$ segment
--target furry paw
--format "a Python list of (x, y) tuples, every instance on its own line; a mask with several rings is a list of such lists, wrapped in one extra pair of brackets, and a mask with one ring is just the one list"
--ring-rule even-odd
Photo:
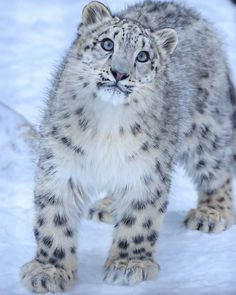
[(91, 219), (102, 222), (111, 224), (112, 222), (112, 210), (111, 208), (112, 204), (112, 200), (110, 197), (106, 197), (101, 200), (99, 200), (96, 202), (92, 208), (90, 208), (88, 218)]
[(60, 267), (56, 267), (51, 264), (43, 264), (33, 259), (32, 261), (22, 266), (21, 271), (21, 275), (22, 281), (26, 288), (33, 292), (39, 293), (56, 292), (62, 292), (67, 290), (71, 288), (73, 284), (74, 277), (72, 272), (69, 272)]
[(159, 265), (149, 260), (140, 260), (136, 259), (130, 260), (122, 259), (118, 259), (111, 262), (107, 262), (105, 266), (105, 272), (104, 279), (108, 284), (125, 285), (134, 285), (147, 280), (153, 280), (156, 276), (159, 270)]
[(188, 214), (184, 221), (184, 223), (189, 229), (193, 230), (197, 230), (201, 231), (205, 233), (219, 233), (229, 227), (233, 224), (233, 216), (230, 215), (226, 217), (221, 212), (216, 209), (211, 208), (206, 206), (202, 206), (202, 207), (195, 209), (191, 209)]

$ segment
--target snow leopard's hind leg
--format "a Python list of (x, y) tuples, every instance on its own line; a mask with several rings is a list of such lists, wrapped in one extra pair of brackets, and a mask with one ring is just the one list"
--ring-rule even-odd
[(233, 209), (232, 194), (232, 179), (228, 178), (226, 182), (218, 189), (214, 191), (205, 193), (199, 193), (199, 196), (197, 209), (191, 209), (188, 214), (185, 220), (185, 224), (189, 229), (202, 231), (203, 232), (209, 233), (211, 232), (218, 233), (226, 229), (232, 225), (235, 221)]
[(186, 148), (182, 156), (184, 161), (187, 172), (191, 175), (196, 184), (198, 192), (198, 201), (197, 208), (190, 210), (184, 222), (189, 229), (202, 231), (208, 233), (212, 232), (218, 233), (230, 227), (235, 221), (233, 203), (232, 180), (233, 168), (232, 162), (234, 134), (233, 135), (234, 124), (232, 119), (235, 115), (233, 105), (235, 105), (234, 97), (232, 97), (232, 84), (226, 74), (225, 80), (214, 85), (216, 89), (212, 89), (213, 82), (211, 80), (211, 76), (216, 77), (211, 73), (199, 81), (199, 89), (196, 107), (196, 110), (193, 116), (193, 121), (191, 129), (186, 135), (185, 141), (186, 143)]

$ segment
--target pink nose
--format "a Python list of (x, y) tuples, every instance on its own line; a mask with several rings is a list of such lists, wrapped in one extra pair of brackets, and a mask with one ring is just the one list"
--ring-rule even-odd
[(111, 72), (114, 77), (116, 80), (117, 81), (123, 80), (127, 78), (129, 75), (128, 74), (119, 72), (111, 69)]

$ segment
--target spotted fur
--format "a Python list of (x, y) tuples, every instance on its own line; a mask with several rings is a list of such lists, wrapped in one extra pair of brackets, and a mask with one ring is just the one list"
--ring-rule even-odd
[(190, 211), (185, 221), (187, 227), (205, 232), (220, 232), (234, 223), (232, 184), (233, 165), (236, 161), (236, 95), (220, 39), (210, 25), (197, 13), (180, 5), (172, 3), (146, 1), (130, 7), (119, 14), (113, 16), (109, 9), (99, 2), (92, 2), (84, 8), (78, 34), (60, 68), (53, 83), (41, 128), (41, 146), (37, 172), (34, 197), (36, 214), (34, 232), (37, 245), (36, 258), (21, 268), (22, 280), (30, 291), (45, 293), (68, 290), (73, 284), (77, 268), (77, 225), (87, 200), (96, 194), (105, 191), (110, 197), (96, 203), (89, 213), (89, 217), (114, 224), (113, 240), (104, 269), (104, 278), (108, 283), (132, 285), (145, 280), (153, 279), (160, 269), (154, 258), (155, 245), (159, 237), (162, 220), (167, 208), (172, 171), (176, 162), (182, 163), (195, 183), (199, 194), (198, 208)]

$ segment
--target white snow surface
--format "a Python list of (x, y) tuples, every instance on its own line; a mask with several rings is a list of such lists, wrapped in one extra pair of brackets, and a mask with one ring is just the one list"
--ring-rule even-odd
[[(20, 284), (19, 273), (20, 266), (34, 256), (36, 247), (33, 235), (33, 197), (35, 158), (22, 136), (31, 128), (27, 125), (29, 120), (37, 129), (47, 91), (50, 84), (51, 74), (75, 36), (76, 28), (80, 21), (82, 8), (89, 1), (81, 0), (0, 0), (0, 101), (17, 111), (21, 115), (0, 104), (0, 148), (1, 152), (0, 163), (0, 294), (8, 295), (15, 294), (31, 294)], [(197, 196), (193, 185), (181, 168), (177, 167), (174, 176), (170, 200), (170, 206), (165, 218), (156, 252), (156, 258), (161, 266), (161, 270), (156, 280), (152, 282), (146, 282), (134, 287), (124, 287), (110, 286), (103, 283), (102, 278), (102, 268), (111, 242), (112, 226), (84, 220), (80, 224), (79, 247), (79, 280), (73, 289), (66, 294), (97, 295), (131, 294), (170, 295), (192, 295), (196, 294), (219, 295), (236, 295), (236, 226), (218, 235), (209, 235), (185, 229), (182, 223), (184, 217), (189, 209), (195, 206)], [(235, 83), (236, 71), (236, 7), (228, 0), (186, 0), (185, 3), (196, 8), (215, 25), (224, 41)], [(136, 2), (132, 0), (107, 0), (103, 2), (109, 5), (114, 12)], [(23, 119), (22, 114), (27, 120)]]

